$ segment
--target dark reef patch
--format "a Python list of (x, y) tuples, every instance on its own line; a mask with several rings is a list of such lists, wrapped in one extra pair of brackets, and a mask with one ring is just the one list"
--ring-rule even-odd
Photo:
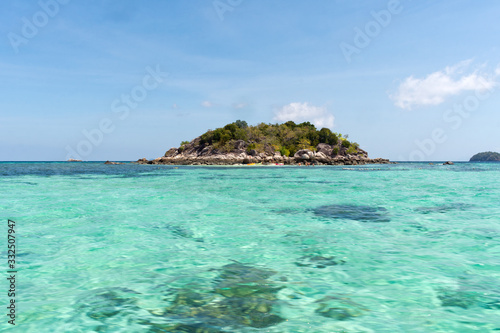
[(315, 215), (320, 217), (332, 219), (347, 219), (354, 220), (362, 222), (390, 222), (388, 211), (383, 207), (379, 207), (359, 205), (342, 204), (340, 205), (335, 204), (333, 205), (328, 205), (320, 206), (312, 210)]
[(90, 318), (101, 321), (127, 311), (137, 311), (140, 309), (134, 304), (136, 303), (135, 298), (138, 293), (132, 290), (125, 288), (101, 288), (99, 289), (92, 290), (79, 300), (77, 307), (79, 312), (83, 312)]
[(24, 184), (33, 186), (37, 186), (38, 184), (39, 183), (32, 182), (22, 181), (18, 181), (20, 182), (15, 182), (19, 184)]
[(444, 290), (439, 291), (438, 299), (440, 300), (443, 307), (459, 307), (465, 309), (467, 309), (475, 304), (477, 300), (475, 293), (469, 293), (462, 291)]
[(461, 290), (439, 289), (437, 298), (440, 300), (443, 307), (459, 307), (464, 309), (468, 309), (474, 306), (476, 306), (487, 309), (493, 309), (497, 310), (500, 309), (500, 296), (498, 293), (490, 292), (483, 290)]
[(324, 317), (335, 319), (341, 321), (350, 319), (356, 317), (361, 316), (364, 312), (369, 310), (361, 305), (349, 299), (344, 297), (332, 296), (327, 296), (315, 302), (319, 304), (315, 312), (320, 315)]
[[(286, 287), (282, 284), (288, 280), (282, 276), (271, 279), (277, 272), (264, 268), (234, 262), (208, 271), (216, 272), (209, 281), (205, 280), (202, 284), (190, 283), (179, 288), (169, 288), (168, 292), (162, 292), (164, 305), (154, 309), (144, 309), (138, 306), (142, 294), (126, 288), (101, 288), (88, 291), (78, 300), (75, 306), (78, 313), (97, 321), (95, 332), (108, 332), (111, 324), (127, 322), (131, 325), (140, 325), (144, 332), (154, 333), (165, 332), (214, 333), (253, 331), (278, 325), (286, 320), (280, 315), (281, 307), (285, 301), (278, 299), (278, 292)], [(341, 321), (351, 319), (362, 315), (369, 310), (347, 297), (340, 295), (327, 295), (315, 302), (317, 305), (315, 313), (323, 317)], [(343, 263), (331, 256), (322, 256), (317, 253), (300, 257), (298, 266), (322, 268)], [(293, 295), (290, 299), (301, 298)]]
[(194, 233), (192, 231), (180, 226), (172, 225), (168, 224), (164, 227), (168, 230), (176, 237), (181, 238), (192, 239), (198, 242), (203, 242), (205, 241), (201, 238), (196, 238), (194, 237)]
[(474, 205), (467, 204), (461, 203), (452, 203), (450, 204), (446, 204), (434, 206), (426, 207), (419, 207), (415, 209), (415, 211), (422, 214), (439, 213), (446, 213), (452, 211), (465, 211), (470, 209), (474, 207)]
[(142, 322), (152, 328), (149, 332), (226, 332), (228, 328), (235, 329), (244, 327), (263, 328), (279, 324), (285, 320), (276, 313), (279, 309), (279, 304), (276, 293), (283, 287), (267, 279), (277, 272), (235, 262), (221, 267), (219, 276), (214, 280), (214, 290), (204, 290), (180, 289), (171, 304), (160, 314), (152, 313), (169, 321), (166, 323)]
[(270, 210), (274, 213), (279, 214), (298, 214), (303, 213), (303, 210), (301, 210), (293, 208), (284, 208), (280, 209), (276, 209)]
[(329, 266), (332, 266), (344, 264), (346, 262), (343, 260), (336, 260), (334, 256), (309, 255), (306, 255), (299, 258), (295, 263), (297, 266), (302, 267), (325, 268)]

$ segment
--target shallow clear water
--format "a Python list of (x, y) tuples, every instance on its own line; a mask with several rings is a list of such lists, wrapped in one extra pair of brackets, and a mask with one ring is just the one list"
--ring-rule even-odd
[[(11, 327), (5, 318), (0, 323), (0, 330), (26, 332), (403, 332), (500, 332), (500, 163), (460, 163), (450, 166), (410, 163), (348, 167), (183, 167), (144, 165), (104, 165), (100, 163), (0, 163), (0, 209), (4, 236), (8, 217), (16, 221), (17, 251), (17, 326)], [(0, 285), (3, 305), (7, 302), (7, 281), (3, 278)], [(5, 270), (7, 241), (5, 236), (1, 252)]]

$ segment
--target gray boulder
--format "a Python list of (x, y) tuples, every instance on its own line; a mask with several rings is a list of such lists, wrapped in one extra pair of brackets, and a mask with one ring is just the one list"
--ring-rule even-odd
[(166, 152), (164, 156), (167, 157), (172, 157), (178, 154), (178, 149), (176, 148), (172, 148), (170, 149)]
[(294, 158), (296, 159), (309, 160), (313, 158), (315, 153), (307, 149), (303, 149), (298, 151), (294, 154)]
[(247, 147), (247, 143), (243, 140), (238, 140), (236, 141), (235, 141), (234, 145), (234, 149), (237, 150), (243, 150)]
[(322, 153), (327, 156), (331, 156), (333, 151), (333, 147), (330, 145), (323, 143), (319, 143), (316, 148), (318, 153)]

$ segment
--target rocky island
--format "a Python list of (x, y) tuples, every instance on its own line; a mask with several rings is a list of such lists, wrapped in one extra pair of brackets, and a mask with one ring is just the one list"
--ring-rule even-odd
[(489, 151), (491, 152), (484, 152), (476, 154), (470, 158), (470, 162), (500, 162), (500, 153)]
[(359, 147), (357, 143), (348, 141), (348, 136), (333, 132), (327, 128), (317, 130), (315, 126), (308, 122), (297, 124), (292, 121), (281, 124), (268, 124), (262, 123), (255, 126), (250, 126), (244, 121), (239, 120), (214, 130), (210, 130), (189, 142), (184, 140), (178, 148), (171, 148), (161, 157), (149, 161), (144, 158), (136, 162), (142, 164), (202, 165), (236, 165), (240, 164), (295, 165), (341, 165), (384, 164), (393, 163), (388, 160), (380, 158), (372, 159), (368, 158), (368, 153)]

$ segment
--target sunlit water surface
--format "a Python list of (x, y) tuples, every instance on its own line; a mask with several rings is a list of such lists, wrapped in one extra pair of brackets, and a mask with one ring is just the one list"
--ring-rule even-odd
[[(144, 165), (104, 165), (100, 163), (0, 163), (0, 209), (4, 235), (7, 231), (7, 218), (16, 221), (17, 251), (17, 326), (9, 325), (4, 314), (0, 329), (24, 332), (257, 332), (500, 332), (500, 163), (460, 163), (450, 166), (409, 163), (348, 167), (183, 167)], [(6, 272), (7, 241), (5, 235), (1, 251)], [(2, 278), (0, 289), (6, 305), (7, 280)]]

